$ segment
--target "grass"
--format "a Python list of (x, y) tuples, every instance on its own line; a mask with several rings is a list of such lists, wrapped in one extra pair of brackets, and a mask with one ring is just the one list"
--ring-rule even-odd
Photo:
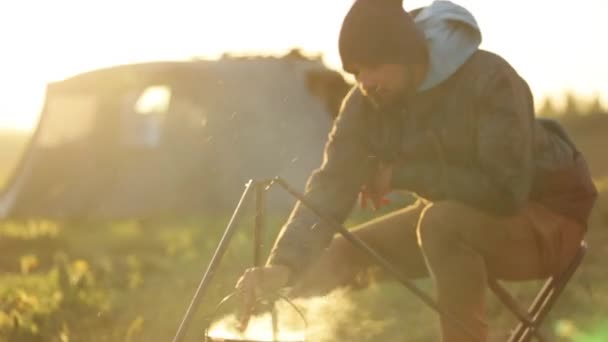
[[(2, 272), (0, 278), (0, 341), (166, 341), (171, 340), (227, 222), (227, 215), (216, 219), (195, 218), (161, 222), (126, 221), (105, 223), (7, 222), (0, 227), (0, 249), (2, 253)], [(326, 312), (338, 305), (341, 309), (332, 313), (334, 333), (342, 340), (373, 341), (397, 341), (406, 332), (412, 341), (428, 341), (434, 336), (434, 314), (401, 286), (389, 283), (375, 285), (368, 289), (340, 297), (339, 303), (328, 301), (326, 306), (316, 304), (316, 312)], [(550, 317), (549, 330), (566, 334), (600, 334), (602, 327), (608, 326), (608, 280), (605, 275), (604, 261), (608, 256), (608, 231), (598, 222), (594, 222), (588, 239), (591, 243), (591, 250), (581, 271), (577, 273)], [(230, 291), (241, 271), (252, 262), (251, 234), (244, 230), (236, 235), (221, 265), (221, 270), (201, 304), (199, 312), (194, 319), (188, 342), (202, 339), (205, 319), (220, 298)], [(496, 334), (504, 334), (516, 322), (490, 297), (491, 324)], [(518, 297), (530, 300), (539, 282), (511, 285)], [(275, 218), (270, 226), (276, 226), (284, 218)], [(428, 280), (419, 284), (430, 291)], [(596, 341), (579, 338), (562, 341)], [(244, 227), (253, 221), (249, 218), (242, 223)]]

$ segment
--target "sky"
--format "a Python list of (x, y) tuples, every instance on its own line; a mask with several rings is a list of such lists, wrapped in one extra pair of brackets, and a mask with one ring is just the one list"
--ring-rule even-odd
[[(118, 64), (157, 60), (177, 60), (194, 58), (216, 58), (224, 52), (281, 54), (296, 46), (312, 54), (322, 53), (328, 67), (339, 70), (340, 63), (337, 51), (337, 40), (341, 22), (353, 0), (195, 0), (147, 1), (133, 0), (22, 0), (0, 2), (0, 128), (28, 130), (36, 126), (46, 84), (91, 69)], [(482, 47), (505, 57), (529, 83), (539, 103), (546, 96), (559, 96), (565, 91), (572, 91), (582, 96), (600, 95), (608, 105), (608, 45), (604, 35), (608, 30), (608, 21), (601, 18), (608, 12), (608, 2), (604, 0), (514, 0), (506, 1), (484, 0), (453, 0), (472, 12), (480, 25), (483, 37)], [(406, 10), (430, 4), (432, 0), (403, 0)]]

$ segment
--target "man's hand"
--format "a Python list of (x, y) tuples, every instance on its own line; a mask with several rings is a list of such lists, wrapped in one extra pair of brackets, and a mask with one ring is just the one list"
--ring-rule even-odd
[(391, 185), (393, 168), (391, 164), (380, 162), (375, 173), (367, 184), (362, 187), (360, 194), (360, 198), (361, 208), (363, 209), (367, 208), (367, 203), (370, 199), (375, 210), (378, 210), (381, 206), (389, 203), (389, 200), (385, 197), (391, 190)]
[(242, 333), (246, 330), (249, 320), (254, 308), (257, 298), (265, 294), (277, 291), (286, 286), (290, 276), (290, 271), (288, 267), (277, 265), (257, 267), (247, 269), (238, 281), (236, 285), (239, 294), (239, 298), (241, 305), (241, 310), (239, 320), (239, 329)]

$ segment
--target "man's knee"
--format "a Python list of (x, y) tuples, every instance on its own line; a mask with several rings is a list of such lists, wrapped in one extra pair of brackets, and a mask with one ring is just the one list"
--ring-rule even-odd
[(463, 231), (467, 227), (462, 227), (463, 218), (471, 209), (467, 206), (455, 201), (441, 201), (430, 204), (426, 207), (422, 213), (418, 222), (417, 233), (418, 243), (421, 248), (427, 252), (437, 249), (444, 250), (448, 246), (453, 244), (455, 240), (459, 238)]

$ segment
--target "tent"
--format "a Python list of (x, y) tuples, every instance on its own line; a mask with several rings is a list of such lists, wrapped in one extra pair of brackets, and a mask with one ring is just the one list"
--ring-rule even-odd
[[(340, 74), (325, 67), (320, 58), (310, 58), (293, 51), (285, 56), (224, 57), (217, 60), (168, 61), (123, 65), (91, 71), (48, 85), (39, 124), (17, 168), (0, 196), (0, 218), (142, 218), (160, 215), (193, 214), (206, 210), (233, 208), (248, 179), (282, 176), (302, 190), (309, 173), (320, 165), (324, 143), (342, 99), (349, 87)], [(273, 196), (271, 206), (292, 206), (285, 196)]]

